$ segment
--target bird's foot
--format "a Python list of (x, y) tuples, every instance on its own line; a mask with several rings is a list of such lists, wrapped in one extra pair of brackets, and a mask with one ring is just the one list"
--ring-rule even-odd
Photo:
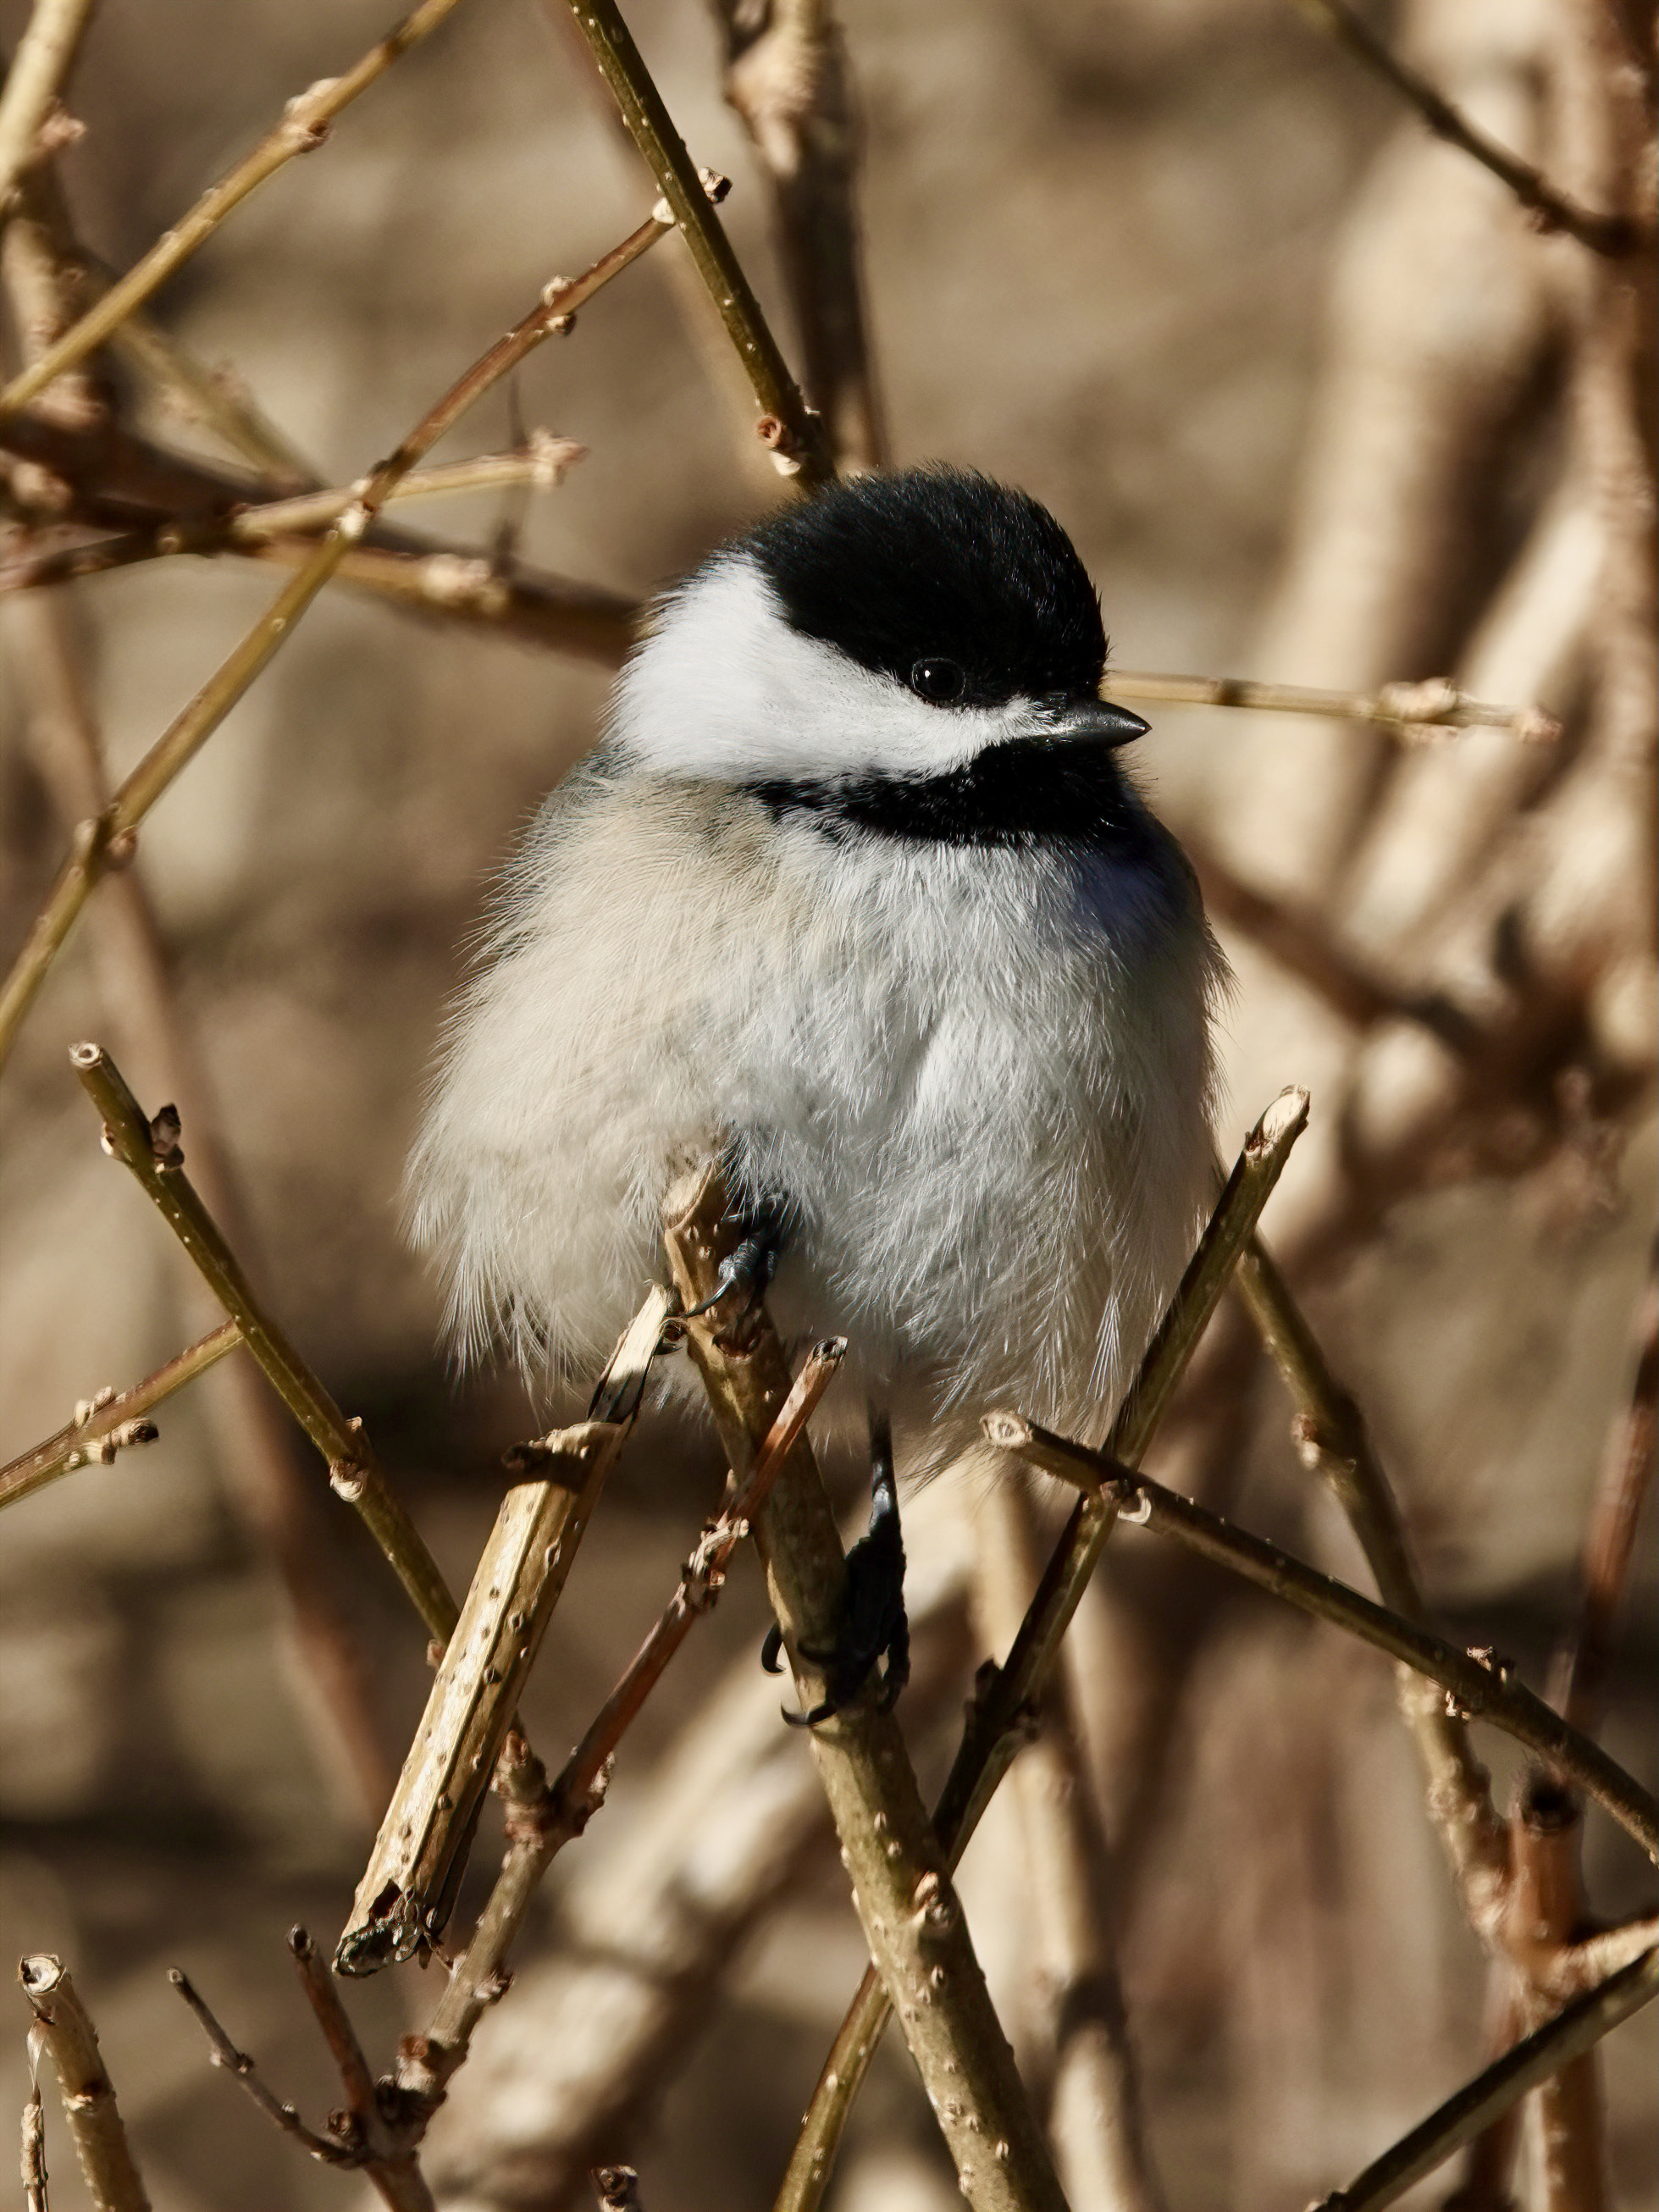
[[(800, 1644), (800, 1656), (822, 1670), (826, 1681), (824, 1699), (805, 1713), (784, 1713), (793, 1726), (814, 1726), (856, 1702), (880, 1664), (877, 1710), (890, 1711), (910, 1674), (908, 1627), (903, 1597), (904, 1555), (889, 1427), (884, 1419), (872, 1423), (872, 1504), (868, 1529), (848, 1553), (845, 1612), (835, 1640), (830, 1645)], [(765, 1638), (761, 1660), (769, 1672), (780, 1671), (782, 1632), (775, 1625)]]
[(704, 1300), (684, 1310), (685, 1319), (720, 1313), (720, 1339), (740, 1347), (775, 1272), (786, 1231), (788, 1208), (784, 1201), (764, 1195), (737, 1204), (724, 1218), (724, 1224), (738, 1230), (737, 1242), (718, 1267), (714, 1291)]

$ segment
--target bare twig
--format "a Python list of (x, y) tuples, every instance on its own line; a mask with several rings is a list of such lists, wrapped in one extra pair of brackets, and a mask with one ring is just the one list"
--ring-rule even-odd
[(361, 2164), (355, 2144), (315, 2132), (302, 2121), (295, 2107), (278, 2100), (260, 2078), (253, 2058), (239, 2049), (182, 1970), (170, 1968), (167, 1978), (199, 2022), (210, 2046), (211, 2063), (239, 2081), (254, 2103), (276, 2127), (319, 2161), (337, 2167), (353, 2168)]
[(1347, 0), (1298, 0), (1298, 5), (1316, 26), (1336, 37), (1413, 106), (1432, 133), (1470, 156), (1504, 184), (1542, 230), (1565, 232), (1599, 254), (1620, 258), (1634, 252), (1642, 242), (1640, 229), (1626, 216), (1591, 211), (1577, 204), (1540, 173), (1477, 128), (1423, 76), (1398, 58)]
[(236, 1322), (248, 1348), (328, 1465), (331, 1486), (360, 1514), (434, 1636), (447, 1641), (459, 1611), (426, 1545), (381, 1472), (360, 1421), (348, 1420), (278, 1326), (258, 1303), (239, 1263), (184, 1172), (178, 1117), (167, 1109), (152, 1121), (145, 1117), (118, 1070), (97, 1045), (85, 1042), (71, 1048), (71, 1064), (104, 1121), (106, 1147), (130, 1170), (158, 1208), (212, 1291)]
[[(169, 520), (62, 550), (8, 562), (0, 571), (0, 591), (53, 584), (158, 558), (246, 550), (277, 538), (311, 536), (337, 522), (362, 495), (362, 483), (240, 507), (228, 514)], [(494, 487), (519, 484), (552, 489), (586, 450), (574, 442), (538, 431), (525, 447), (414, 471), (392, 488), (387, 499), (398, 501), (457, 495)]]
[(1581, 1607), (1576, 1635), (1557, 1660), (1553, 1700), (1573, 1725), (1587, 1731), (1597, 1724), (1605, 1698), (1617, 1613), (1626, 1583), (1640, 1516), (1654, 1476), (1659, 1439), (1659, 1276), (1650, 1270), (1638, 1317), (1636, 1373), (1630, 1401), (1612, 1427), (1581, 1564)]
[(594, 2167), (592, 2176), (601, 2212), (643, 2212), (636, 2169), (625, 2166)]
[(1387, 684), (1372, 692), (1342, 691), (1235, 678), (1206, 678), (1112, 669), (1106, 682), (1114, 696), (1150, 703), (1181, 704), (1300, 714), (1364, 722), (1393, 730), (1407, 742), (1429, 742), (1449, 730), (1486, 726), (1504, 729), (1523, 744), (1553, 743), (1560, 737), (1559, 721), (1538, 707), (1492, 704), (1467, 696), (1445, 678)]
[(99, 2051), (96, 2031), (61, 1960), (50, 1954), (34, 1954), (21, 1960), (17, 1975), (34, 2016), (40, 2042), (50, 2055), (58, 2075), (64, 2113), (88, 2191), (98, 2212), (149, 2212), (149, 2198), (131, 2151), (112, 2082)]
[(427, 412), (396, 450), (362, 482), (351, 505), (307, 556), (299, 571), (213, 676), (130, 773), (101, 816), (84, 823), (16, 962), (0, 990), (0, 1057), (3, 1057), (58, 951), (101, 873), (130, 854), (143, 817), (261, 672), (397, 486), (475, 401), (554, 332), (568, 329), (574, 312), (672, 228), (664, 208), (575, 280), (554, 280), (536, 307), (474, 363)]
[(886, 460), (886, 435), (870, 343), (855, 193), (862, 133), (846, 41), (826, 0), (764, 0), (761, 7), (715, 0), (714, 12), (726, 46), (725, 97), (742, 118), (770, 182), (779, 253), (800, 332), (804, 386), (841, 465), (855, 470), (878, 467)]
[(1573, 2002), (1487, 2069), (1369, 2166), (1346, 2187), (1322, 2199), (1313, 2212), (1381, 2212), (1532, 2088), (1557, 2072), (1659, 1994), (1659, 1950), (1652, 1950)]
[(1543, 1700), (1514, 1680), (1509, 1662), (1450, 1645), (1397, 1613), (1115, 1461), (1008, 1413), (985, 1416), (988, 1440), (1050, 1473), (1111, 1498), (1118, 1512), (1170, 1537), (1316, 1617), (1341, 1627), (1435, 1683), (1463, 1715), (1485, 1718), (1549, 1760), (1609, 1811), (1651, 1856), (1659, 1860), (1659, 1804), (1597, 1746), (1568, 1726)]
[[(810, 1731), (812, 1749), (836, 1829), (861, 1926), (956, 2167), (963, 2194), (987, 2212), (1064, 2206), (1048, 2152), (991, 2002), (946, 1863), (891, 1711), (869, 1693)], [(822, 1696), (822, 1672), (805, 1654), (833, 1646), (846, 1600), (846, 1569), (835, 1517), (804, 1435), (787, 1456), (753, 1530), (805, 1711)], [(791, 1390), (782, 1346), (761, 1308), (734, 1343), (706, 1315), (683, 1324), (732, 1468), (751, 1467)], [(735, 1236), (718, 1166), (678, 1183), (664, 1202), (665, 1238), (676, 1285), (689, 1311), (707, 1302)]]
[[(1054, 1552), (1006, 1662), (981, 1685), (934, 1816), (935, 1829), (954, 1867), (1023, 1740), (1028, 1711), (1056, 1664), (1061, 1641), (1116, 1520), (1116, 1505), (1104, 1496), (1079, 1499)], [(1310, 1100), (1306, 1091), (1292, 1087), (1281, 1093), (1253, 1128), (1113, 1424), (1107, 1448), (1127, 1464), (1135, 1464), (1145, 1451), (1307, 1121)], [(836, 2147), (890, 2015), (880, 1978), (867, 1972), (838, 2033), (805, 2118), (776, 2203), (775, 2212), (815, 2212), (827, 2191)]]
[(243, 199), (291, 159), (322, 145), (335, 118), (398, 58), (437, 28), (458, 4), (458, 0), (423, 0), (342, 76), (323, 78), (287, 103), (282, 119), (254, 149), (220, 179), (72, 329), (0, 392), (0, 415), (19, 408), (109, 337), (125, 319), (191, 257)]
[(672, 119), (614, 0), (567, 0), (576, 23), (616, 100), (624, 124), (658, 183), (747, 374), (762, 412), (757, 428), (780, 471), (805, 490), (832, 479), (834, 470), (822, 422), (805, 404)]
[(156, 1431), (145, 1417), (160, 1403), (237, 1347), (243, 1339), (238, 1323), (229, 1320), (179, 1353), (144, 1380), (122, 1394), (103, 1389), (77, 1407), (75, 1418), (65, 1426), (0, 1469), (0, 1507), (7, 1506), (77, 1468), (90, 1463), (111, 1464), (118, 1449), (153, 1440)]
[(357, 2148), (359, 2164), (392, 2212), (434, 2212), (434, 2201), (419, 2167), (407, 2115), (383, 2111), (374, 2078), (330, 1970), (303, 1928), (295, 1926), (288, 1938), (300, 1978), (337, 2069), (347, 2100), (343, 2114), (331, 2115), (330, 2130)]
[(20, 2167), (24, 2193), (24, 2212), (50, 2212), (45, 2137), (44, 2109), (38, 2073), (39, 2049), (33, 2031), (28, 2042), (30, 2086), (21, 2119)]
[(0, 221), (3, 221), (18, 177), (39, 157), (40, 133), (52, 104), (67, 79), (97, 0), (37, 0), (0, 88)]

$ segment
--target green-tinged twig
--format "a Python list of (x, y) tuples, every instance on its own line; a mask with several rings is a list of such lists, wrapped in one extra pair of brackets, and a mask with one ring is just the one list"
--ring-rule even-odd
[(1368, 2167), (1350, 2185), (1320, 2201), (1312, 2212), (1381, 2212), (1531, 2089), (1557, 2073), (1659, 1994), (1659, 1949), (1654, 1949), (1564, 2008), (1557, 2016), (1498, 2059)]
[(238, 1322), (228, 1320), (126, 1392), (101, 1391), (77, 1409), (75, 1418), (57, 1432), (0, 1468), (0, 1508), (11, 1504), (69, 1472), (92, 1462), (110, 1464), (119, 1449), (154, 1440), (155, 1431), (145, 1418), (156, 1406), (235, 1348), (243, 1340)]
[(41, 128), (71, 68), (97, 0), (37, 0), (0, 88), (0, 220), (3, 220), (18, 177), (39, 157)]
[(1540, 230), (1564, 232), (1599, 254), (1620, 258), (1632, 253), (1643, 243), (1641, 228), (1627, 216), (1584, 210), (1540, 173), (1474, 125), (1421, 74), (1400, 59), (1347, 0), (1297, 0), (1302, 10), (1319, 27), (1333, 35), (1386, 82), (1413, 107), (1432, 133), (1471, 157), (1499, 179), (1529, 213)]
[(361, 1516), (435, 1638), (447, 1640), (459, 1611), (424, 1541), (381, 1472), (360, 1421), (349, 1420), (257, 1297), (222, 1235), (185, 1174), (177, 1117), (167, 1108), (152, 1121), (145, 1116), (118, 1070), (96, 1043), (74, 1046), (70, 1062), (104, 1121), (106, 1146), (134, 1175), (174, 1232), (212, 1291), (236, 1322), (249, 1350), (328, 1465), (331, 1486)]
[(153, 805), (250, 687), (365, 532), (394, 489), (474, 402), (554, 332), (568, 329), (574, 311), (672, 228), (665, 210), (653, 216), (577, 279), (550, 283), (536, 307), (474, 363), (427, 412), (396, 450), (366, 477), (352, 503), (307, 556), (301, 568), (210, 679), (126, 777), (102, 815), (82, 824), (50, 895), (0, 993), (0, 1060), (3, 1055), (100, 873), (131, 854), (138, 826)]
[(1124, 1516), (1164, 1534), (1311, 1614), (1340, 1626), (1435, 1683), (1464, 1715), (1484, 1718), (1522, 1742), (1602, 1804), (1651, 1856), (1659, 1859), (1659, 1804), (1595, 1744), (1569, 1726), (1543, 1700), (1512, 1679), (1509, 1663), (1448, 1644), (1405, 1618), (1118, 1462), (1012, 1414), (987, 1415), (984, 1427), (989, 1441), (1050, 1474), (1097, 1490)]
[[(425, 2034), (404, 2040), (394, 2086), (413, 2111), (428, 2115), (441, 2101), (447, 2082), (465, 2059), (477, 2021), (506, 1986), (506, 1962), (541, 1878), (560, 1849), (580, 1834), (603, 1801), (611, 1757), (693, 1621), (710, 1607), (718, 1590), (717, 1572), (744, 1532), (740, 1526), (775, 1477), (838, 1367), (844, 1346), (817, 1346), (797, 1377), (751, 1470), (683, 1571), (682, 1587), (557, 1777), (551, 1782), (520, 1739), (509, 1739), (495, 1784), (507, 1802), (508, 1846), (495, 1884)], [(617, 1413), (638, 1395), (627, 1389), (607, 1401)]]
[(149, 2212), (149, 2199), (128, 2142), (112, 2081), (100, 2053), (96, 2031), (62, 1961), (50, 1954), (26, 1955), (19, 1963), (18, 1978), (34, 2016), (36, 2035), (49, 2054), (58, 2077), (64, 2113), (95, 2212)]
[(697, 170), (614, 0), (567, 0), (577, 26), (617, 101), (622, 118), (671, 209), (750, 383), (762, 414), (757, 428), (781, 470), (805, 490), (832, 480), (835, 471), (822, 422), (807, 407), (699, 177)]
[(1243, 678), (1199, 677), (1112, 669), (1106, 683), (1114, 697), (1148, 703), (1177, 704), (1300, 714), (1365, 722), (1392, 730), (1409, 740), (1422, 742), (1444, 732), (1474, 727), (1499, 727), (1523, 743), (1549, 743), (1559, 739), (1559, 720), (1536, 706), (1494, 704), (1473, 699), (1443, 678), (1386, 684), (1374, 692), (1355, 693)]
[[(906, 2042), (950, 2151), (963, 2195), (981, 2212), (1055, 2212), (1065, 2203), (1044, 2137), (988, 1995), (939, 1839), (929, 1819), (894, 1715), (873, 1688), (809, 1731), (869, 1954), (897, 2011)], [(804, 1711), (821, 1701), (824, 1677), (809, 1654), (832, 1647), (844, 1616), (848, 1575), (834, 1515), (805, 1437), (791, 1450), (755, 1523), (755, 1537)], [(752, 1464), (790, 1391), (782, 1346), (761, 1306), (728, 1335), (718, 1317), (686, 1318), (685, 1334), (732, 1467), (740, 1473)], [(723, 1176), (713, 1165), (681, 1181), (664, 1200), (665, 1238), (676, 1286), (690, 1315), (714, 1295), (718, 1267), (735, 1239)]]
[[(1115, 1505), (1105, 1498), (1080, 1499), (1061, 1534), (1006, 1660), (980, 1688), (934, 1817), (935, 1828), (951, 1867), (960, 1856), (1023, 1740), (1024, 1717), (1056, 1662), (1061, 1641), (1117, 1517)], [(1134, 1466), (1145, 1450), (1306, 1122), (1309, 1093), (1293, 1087), (1282, 1093), (1252, 1130), (1112, 1426), (1108, 1447), (1117, 1459)], [(890, 2015), (885, 1993), (873, 1969), (867, 1972), (839, 2031), (810, 2104), (776, 2201), (775, 2212), (816, 2212), (827, 2191), (836, 2147)]]
[(0, 392), (0, 415), (19, 408), (109, 338), (124, 319), (194, 255), (240, 203), (290, 160), (322, 144), (334, 119), (401, 56), (435, 30), (458, 4), (458, 0), (423, 0), (342, 76), (323, 78), (286, 104), (281, 121), (251, 152), (216, 183), (109, 292), (52, 347)]

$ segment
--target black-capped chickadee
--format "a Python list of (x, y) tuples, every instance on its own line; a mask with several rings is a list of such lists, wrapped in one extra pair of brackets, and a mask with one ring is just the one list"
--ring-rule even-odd
[[(502, 884), (478, 969), (455, 1009), (409, 1176), (415, 1235), (442, 1256), (455, 1339), (470, 1353), (504, 1338), (533, 1376), (592, 1373), (661, 1267), (659, 1204), (677, 1173), (717, 1152), (745, 1213), (740, 1255), (784, 1338), (848, 1337), (846, 1370), (894, 1427), (902, 1463), (926, 1472), (977, 1435), (979, 1414), (998, 1401), (1097, 1439), (1186, 1259), (1210, 1188), (1213, 1076), (1208, 1021), (1224, 974), (1188, 863), (1123, 774), (1119, 750), (1146, 725), (1100, 696), (1107, 648), (1097, 596), (1066, 534), (1035, 500), (976, 475), (933, 468), (845, 482), (721, 548), (663, 598), (618, 684), (604, 743), (549, 799)], [(858, 1651), (831, 1678), (843, 1700), (877, 1654)], [(878, 1453), (878, 1513), (892, 1505), (891, 1476)]]

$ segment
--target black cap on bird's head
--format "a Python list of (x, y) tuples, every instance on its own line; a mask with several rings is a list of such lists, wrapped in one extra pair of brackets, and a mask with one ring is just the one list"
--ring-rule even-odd
[(769, 520), (743, 540), (744, 550), (769, 582), (792, 627), (835, 647), (866, 668), (896, 678), (934, 704), (993, 707), (1016, 697), (1067, 703), (1097, 698), (1108, 648), (1098, 596), (1066, 532), (1038, 501), (977, 473), (933, 466), (853, 478)]

